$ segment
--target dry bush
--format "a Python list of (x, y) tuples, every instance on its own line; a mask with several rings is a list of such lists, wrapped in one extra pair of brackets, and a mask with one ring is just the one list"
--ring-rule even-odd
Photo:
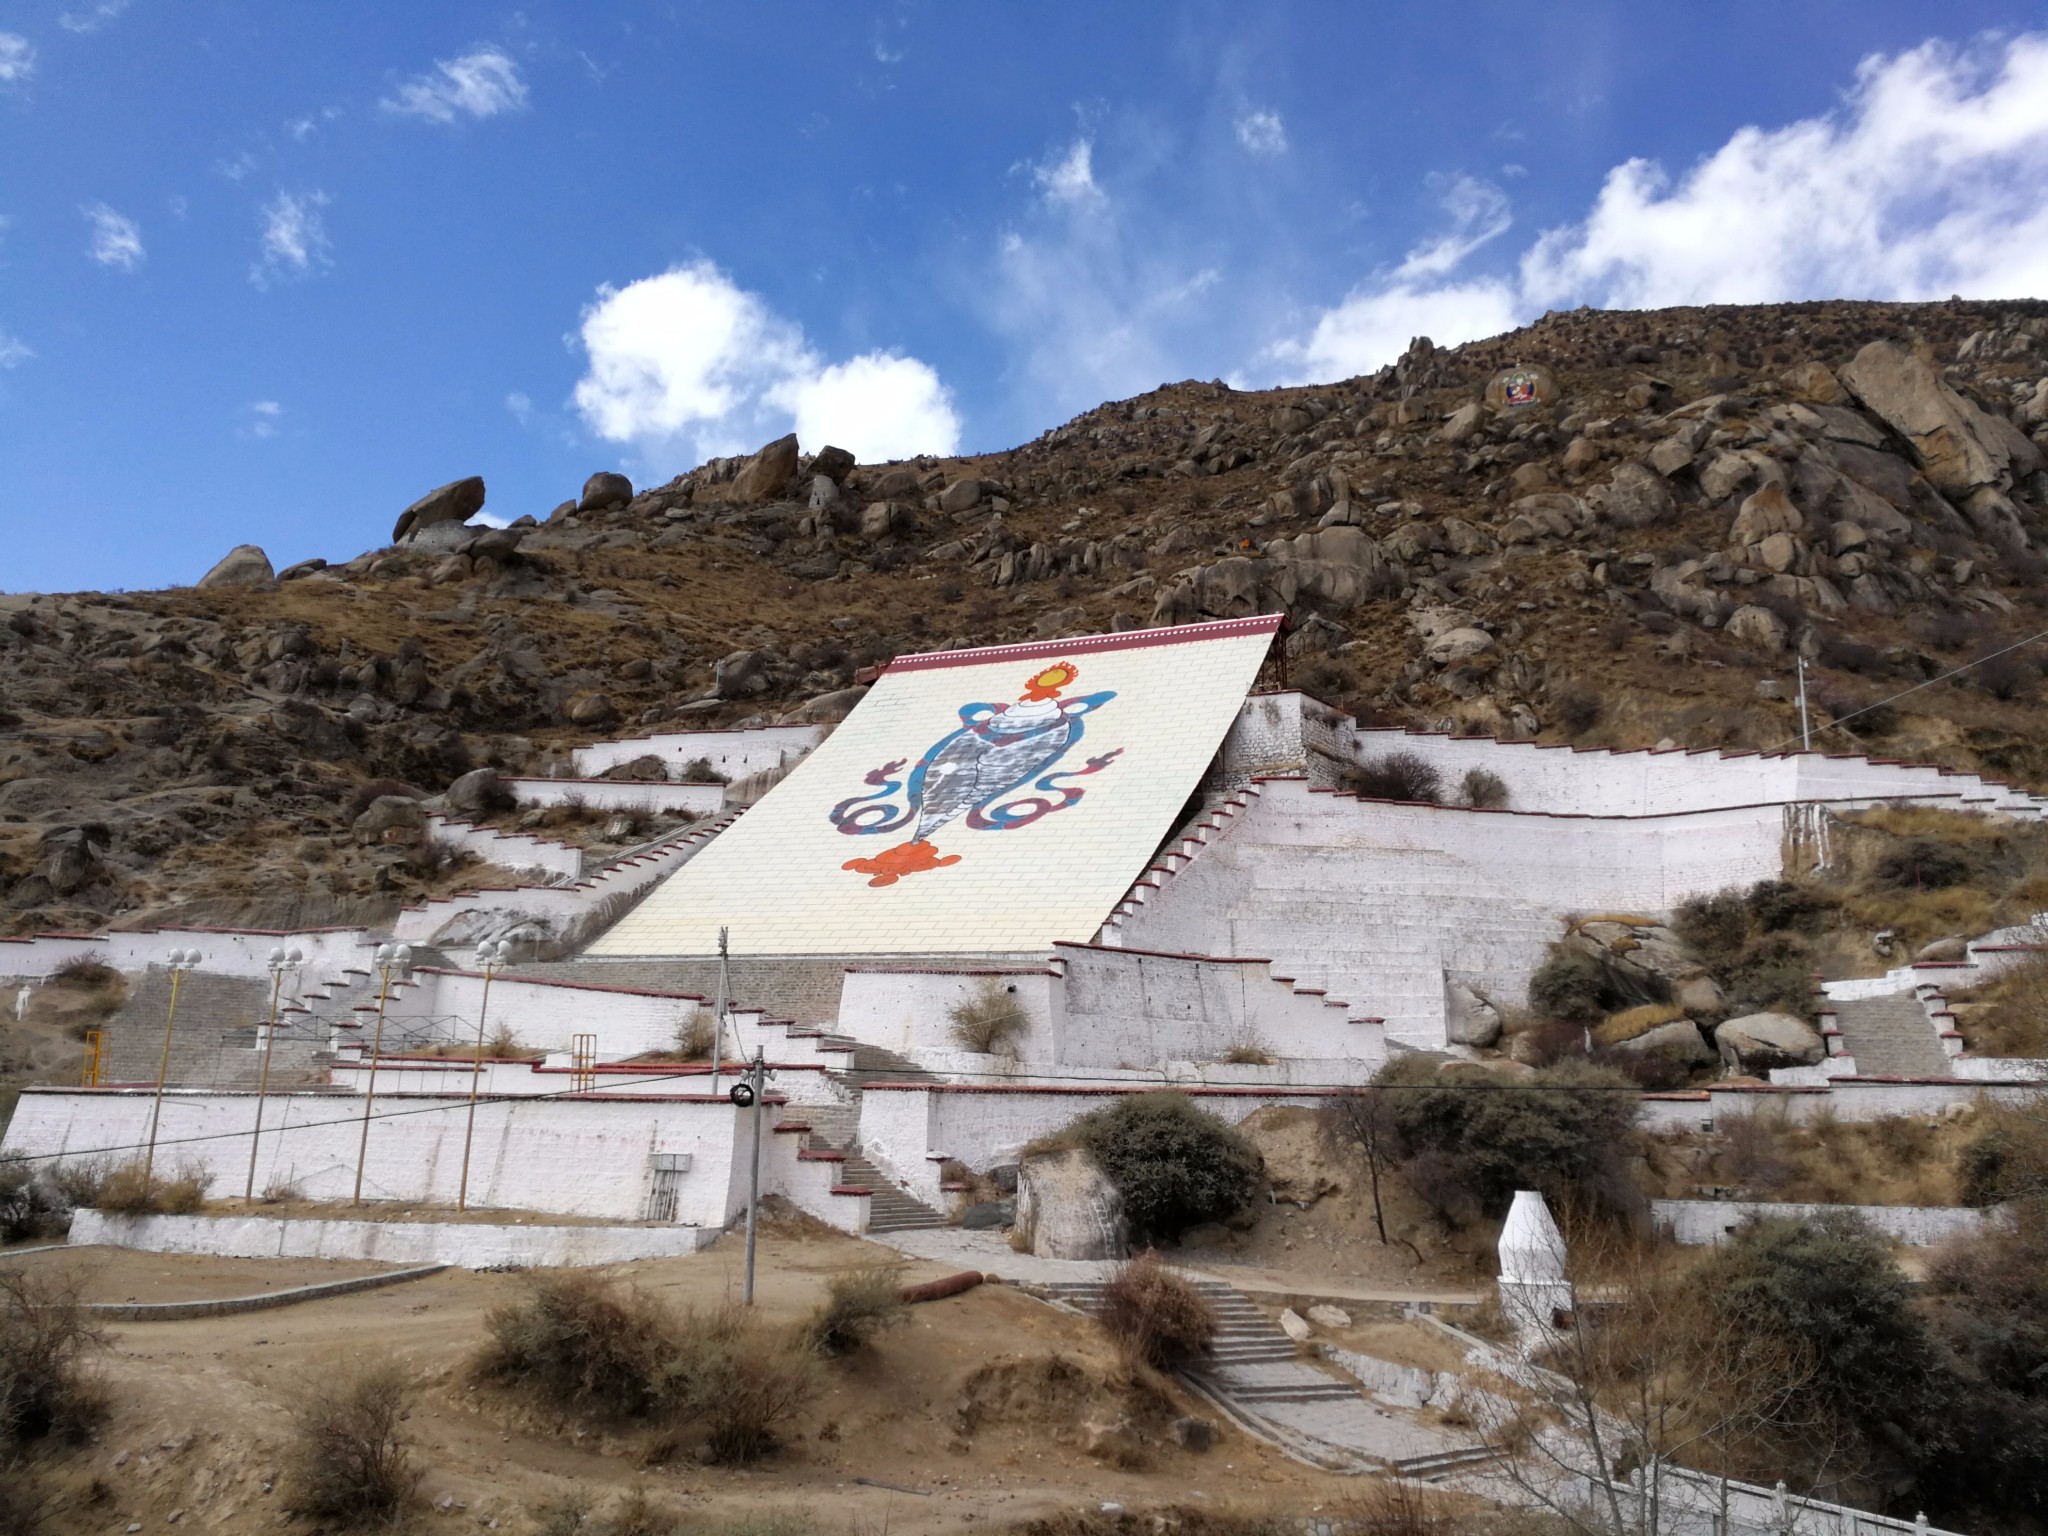
[(2048, 956), (2037, 956), (1974, 991), (1971, 998), (1984, 1006), (1970, 1009), (1957, 1023), (1971, 1052), (1978, 1055), (2032, 1057), (2048, 1056)]
[(112, 1170), (104, 1159), (94, 1158), (59, 1162), (49, 1170), (47, 1177), (52, 1188), (63, 1203), (70, 1207), (98, 1208), (101, 1191)]
[(67, 1211), (50, 1183), (29, 1159), (12, 1154), (0, 1155), (0, 1245), (24, 1242), (35, 1238), (61, 1236), (66, 1226)]
[(482, 1377), (525, 1389), (553, 1407), (629, 1417), (645, 1417), (665, 1406), (672, 1386), (670, 1365), (679, 1345), (672, 1315), (661, 1304), (599, 1275), (572, 1271), (533, 1276), (520, 1300), (492, 1309), (484, 1318), (488, 1341), (473, 1364)]
[(1502, 809), (1509, 804), (1510, 792), (1506, 782), (1498, 775), (1488, 770), (1476, 767), (1467, 770), (1460, 780), (1457, 803), (1471, 808)]
[(853, 1269), (834, 1276), (829, 1283), (827, 1298), (802, 1325), (801, 1336), (818, 1353), (834, 1356), (851, 1354), (865, 1347), (877, 1333), (908, 1320), (908, 1305), (901, 1299), (902, 1267), (886, 1264)]
[(262, 1203), (273, 1204), (296, 1202), (304, 1198), (302, 1189), (297, 1183), (287, 1178), (272, 1179), (264, 1188), (258, 1198)]
[(374, 1365), (339, 1383), (324, 1383), (307, 1394), (294, 1411), (293, 1435), (288, 1454), (286, 1507), (293, 1513), (347, 1527), (394, 1523), (414, 1496), (423, 1471), (414, 1460), (401, 1423), (406, 1414), (407, 1386), (396, 1366)]
[(1148, 1250), (1118, 1266), (1104, 1289), (1099, 1319), (1129, 1360), (1158, 1369), (1174, 1369), (1194, 1364), (1209, 1354), (1219, 1327), (1214, 1307), (1195, 1285), (1167, 1268), (1153, 1251)]
[(104, 1213), (128, 1215), (168, 1214), (188, 1214), (201, 1210), (213, 1176), (189, 1164), (168, 1176), (145, 1171), (144, 1163), (136, 1162), (118, 1166), (96, 1177), (88, 1191), (81, 1181), (80, 1192), (91, 1197), (80, 1201)]
[(1600, 695), (1589, 687), (1574, 684), (1562, 689), (1553, 698), (1553, 716), (1562, 732), (1569, 738), (1575, 738), (1587, 732), (1600, 720), (1604, 706)]
[(1254, 1033), (1247, 1033), (1231, 1041), (1216, 1059), (1223, 1064), (1265, 1066), (1273, 1065), (1276, 1059), (1269, 1046)]
[(1715, 1127), (1720, 1143), (1714, 1162), (1717, 1173), (1728, 1184), (1754, 1195), (1770, 1195), (1779, 1189), (1793, 1174), (1795, 1165), (1783, 1146), (1786, 1127), (1782, 1114), (1752, 1111), (1746, 1114), (1732, 1114), (1719, 1117)]
[(800, 1345), (765, 1328), (739, 1307), (728, 1307), (707, 1318), (691, 1318), (687, 1331), (689, 1346), (683, 1374), (687, 1384), (685, 1407), (704, 1429), (706, 1459), (721, 1465), (749, 1465), (776, 1449), (787, 1426), (816, 1395), (821, 1385), (816, 1357)]
[(686, 764), (681, 773), (681, 782), (702, 784), (721, 783), (729, 783), (729, 777), (714, 769), (707, 758), (698, 758)]
[(694, 1011), (688, 1024), (679, 1029), (676, 1048), (678, 1060), (688, 1062), (709, 1060), (713, 1053), (716, 1032), (713, 1014), (705, 1009), (699, 1008)]
[(1416, 803), (1439, 803), (1443, 795), (1441, 774), (1435, 766), (1414, 752), (1397, 751), (1378, 758), (1368, 758), (1345, 770), (1341, 777), (1342, 788), (1363, 798)]
[(955, 1004), (948, 1011), (950, 1039), (964, 1050), (990, 1054), (1011, 1055), (1021, 1037), (1029, 1030), (1029, 1019), (1015, 993), (992, 977), (984, 980), (974, 995)]
[(0, 1268), (0, 1463), (31, 1443), (48, 1440), (78, 1441), (104, 1417), (106, 1404), (98, 1388), (86, 1377), (85, 1361), (104, 1341), (80, 1299), (82, 1280), (77, 1274), (49, 1274), (24, 1269)]
[(74, 956), (62, 963), (52, 975), (52, 980), (60, 984), (90, 989), (97, 989), (120, 985), (123, 979), (118, 971), (108, 964), (104, 956), (94, 951)]

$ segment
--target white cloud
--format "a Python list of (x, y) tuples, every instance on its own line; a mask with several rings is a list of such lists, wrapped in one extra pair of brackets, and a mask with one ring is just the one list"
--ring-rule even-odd
[(128, 9), (133, 0), (97, 0), (94, 4), (77, 11), (60, 13), (58, 20), (60, 26), (75, 33), (86, 34), (96, 32), (116, 19)]
[(37, 355), (27, 345), (4, 330), (0, 328), (0, 369), (11, 369)]
[(445, 124), (464, 114), (479, 120), (526, 107), (529, 92), (515, 61), (500, 49), (482, 46), (453, 60), (437, 61), (434, 70), (409, 81), (379, 104), (386, 111)]
[(33, 74), (35, 69), (36, 51), (26, 37), (0, 31), (0, 86), (26, 82)]
[(522, 427), (530, 422), (533, 412), (532, 401), (525, 393), (518, 391), (508, 392), (504, 399), (504, 405)]
[(921, 453), (951, 453), (958, 445), (959, 424), (948, 393), (930, 368), (915, 359), (877, 351), (829, 365), (808, 345), (800, 327), (736, 284), (709, 261), (701, 261), (617, 288), (604, 286), (583, 314), (579, 333), (589, 364), (573, 400), (589, 430), (610, 441), (636, 443), (646, 452), (672, 453), (680, 442), (702, 457), (740, 452), (793, 427), (808, 449), (835, 442), (868, 461)]
[(1064, 155), (1034, 167), (1033, 180), (1051, 204), (1077, 208), (1097, 206), (1106, 202), (1106, 195), (1094, 178), (1092, 166), (1092, 141), (1084, 137), (1076, 140)]
[(247, 151), (243, 151), (231, 160), (216, 161), (215, 171), (229, 181), (238, 183), (247, 177), (257, 166), (257, 161), (254, 155)]
[(273, 440), (279, 433), (283, 407), (277, 401), (256, 401), (247, 408), (246, 421), (238, 430), (238, 436), (258, 440)]
[(1773, 129), (1746, 126), (1676, 179), (1654, 162), (1635, 158), (1611, 170), (1585, 219), (1541, 234), (1505, 274), (1460, 276), (1458, 270), (1473, 253), (1509, 228), (1508, 204), (1498, 189), (1470, 180), (1451, 183), (1445, 199), (1452, 227), (1315, 318), (1305, 334), (1270, 348), (1268, 359), (1288, 379), (1323, 379), (1366, 371), (1392, 360), (1416, 333), (1446, 345), (1505, 330), (1547, 308), (1581, 303), (1621, 308), (1760, 303), (1831, 297), (1882, 299), (2048, 296), (2048, 36), (2030, 34), (1967, 52), (1936, 41), (1895, 56), (1866, 58), (1840, 110)]
[(90, 256), (99, 264), (132, 273), (143, 264), (146, 254), (137, 224), (103, 203), (93, 203), (81, 208), (91, 230)]
[(1283, 120), (1277, 112), (1270, 110), (1247, 111), (1236, 120), (1235, 129), (1238, 144), (1255, 155), (1278, 155), (1286, 152), (1289, 146)]
[(330, 201), (326, 194), (318, 191), (296, 195), (280, 191), (262, 210), (263, 225), (258, 261), (251, 267), (250, 280), (261, 289), (274, 281), (312, 275), (331, 267), (331, 247), (320, 210)]

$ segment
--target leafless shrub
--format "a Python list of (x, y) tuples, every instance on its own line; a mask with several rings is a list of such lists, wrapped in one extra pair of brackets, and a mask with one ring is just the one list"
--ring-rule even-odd
[(1470, 808), (1500, 809), (1508, 806), (1510, 795), (1507, 784), (1501, 777), (1488, 770), (1476, 767), (1467, 770), (1460, 780), (1458, 795), (1459, 803)]
[(84, 1203), (105, 1213), (128, 1215), (165, 1214), (191, 1214), (201, 1209), (213, 1176), (190, 1164), (167, 1176), (145, 1171), (143, 1163), (135, 1162), (112, 1169), (99, 1178)]
[(1221, 1063), (1239, 1065), (1270, 1066), (1277, 1060), (1268, 1045), (1254, 1033), (1248, 1032), (1234, 1039), (1226, 1046), (1217, 1059)]
[(1167, 1268), (1153, 1251), (1149, 1250), (1119, 1266), (1104, 1289), (1101, 1317), (1104, 1326), (1130, 1360), (1158, 1369), (1173, 1369), (1202, 1359), (1212, 1348), (1219, 1324), (1213, 1306), (1193, 1284)]
[(1015, 993), (993, 978), (984, 980), (974, 995), (958, 1002), (948, 1010), (950, 1038), (964, 1050), (1011, 1056), (1019, 1039), (1028, 1031), (1029, 1019)]
[(851, 1354), (864, 1347), (878, 1332), (907, 1320), (908, 1308), (901, 1296), (902, 1272), (899, 1265), (879, 1265), (849, 1270), (831, 1278), (827, 1298), (802, 1326), (802, 1337), (816, 1352), (832, 1356)]
[(655, 1301), (597, 1275), (571, 1271), (534, 1276), (521, 1299), (491, 1310), (484, 1318), (488, 1341), (474, 1363), (480, 1376), (525, 1389), (552, 1407), (643, 1418), (663, 1406), (668, 1387), (667, 1364), (679, 1345), (670, 1313)]
[(1437, 803), (1442, 800), (1442, 783), (1440, 771), (1425, 759), (1411, 752), (1397, 751), (1378, 758), (1369, 758), (1348, 769), (1343, 776), (1343, 788), (1363, 798), (1408, 802)]
[(293, 1513), (346, 1526), (393, 1523), (413, 1497), (422, 1475), (401, 1426), (409, 1390), (397, 1367), (377, 1364), (338, 1384), (324, 1383), (306, 1395), (295, 1411), (285, 1506)]
[(677, 1047), (678, 1059), (687, 1062), (707, 1060), (712, 1056), (715, 1041), (716, 1029), (713, 1013), (701, 1007), (694, 1010), (688, 1022), (677, 1031)]
[(80, 1299), (81, 1278), (75, 1274), (48, 1274), (26, 1269), (0, 1268), (0, 1467), (24, 1446), (50, 1439), (76, 1442), (105, 1415), (106, 1405), (101, 1393), (85, 1374), (85, 1361), (104, 1342)]
[(96, 952), (87, 952), (72, 957), (63, 962), (52, 974), (52, 980), (58, 983), (86, 988), (96, 988), (114, 985), (121, 981), (120, 973), (108, 964), (104, 955)]

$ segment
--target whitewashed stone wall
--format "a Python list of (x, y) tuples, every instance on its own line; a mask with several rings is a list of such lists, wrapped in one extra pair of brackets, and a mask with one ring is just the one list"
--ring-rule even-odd
[(1345, 1001), (1353, 1013), (1385, 1018), (1389, 1038), (1432, 1047), (1445, 1040), (1447, 978), (1504, 1001), (1518, 1003), (1566, 915), (1602, 911), (1660, 914), (1687, 896), (1778, 874), (1786, 813), (1777, 805), (1654, 817), (1573, 817), (1364, 802), (1288, 779), (1265, 781), (1193, 858), (1102, 933), (1103, 942), (1120, 947), (1272, 959), (1276, 970)]
[[(387, 1032), (396, 1036), (459, 1042), (474, 1038), (481, 1008), (487, 1037), (502, 1030), (533, 1051), (570, 1052), (575, 1034), (594, 1033), (597, 1037), (597, 1060), (620, 1060), (652, 1050), (671, 1049), (704, 1001), (692, 996), (657, 991), (532, 979), (501, 972), (492, 978), (486, 1007), (483, 972), (423, 966), (411, 973), (415, 986), (394, 994), (387, 1008)], [(444, 1025), (423, 1036), (421, 1026)]]
[(1888, 1237), (1909, 1246), (1936, 1246), (1952, 1237), (1978, 1231), (1992, 1216), (1988, 1212), (1970, 1208), (1913, 1206), (1845, 1205), (1706, 1200), (1652, 1200), (1651, 1221), (1681, 1246), (1718, 1245), (1749, 1220), (1779, 1217), (1805, 1221), (1833, 1212), (1857, 1215)]
[(1715, 1084), (1704, 1090), (1644, 1095), (1637, 1121), (1647, 1131), (1709, 1129), (1729, 1116), (1752, 1114), (1783, 1117), (1788, 1123), (1803, 1124), (1823, 1116), (1857, 1122), (1907, 1116), (1927, 1118), (1987, 1104), (2015, 1106), (2038, 1102), (2043, 1091), (2039, 1084), (1972, 1081), (1909, 1081), (1849, 1077), (1819, 1085), (1759, 1087)]
[(519, 871), (536, 871), (559, 880), (574, 880), (582, 875), (582, 850), (557, 840), (504, 831), (437, 814), (427, 817), (427, 836), (430, 841), (504, 869)]
[(986, 987), (997, 987), (1014, 997), (1029, 1021), (1025, 1035), (1016, 1042), (1016, 1056), (1033, 1061), (1051, 1061), (1057, 1054), (1061, 1028), (1061, 986), (1049, 966), (937, 965), (926, 968), (847, 967), (835, 1030), (866, 1043), (907, 1055), (945, 1054), (961, 1049), (951, 1035), (951, 1009), (978, 997)]
[(578, 777), (595, 778), (615, 767), (649, 755), (660, 757), (668, 766), (672, 778), (678, 779), (689, 764), (702, 759), (729, 780), (737, 780), (761, 771), (795, 762), (818, 744), (827, 732), (821, 725), (787, 725), (736, 730), (670, 733), (628, 738), (581, 747), (573, 753), (573, 771)]
[(229, 930), (214, 928), (169, 928), (87, 935), (44, 935), (26, 939), (0, 939), (0, 977), (43, 980), (73, 958), (94, 957), (122, 972), (134, 972), (165, 963), (171, 950), (198, 949), (203, 956), (202, 970), (235, 976), (266, 976), (269, 955), (276, 949), (299, 949), (307, 959), (286, 995), (350, 966), (367, 967), (377, 939), (366, 929), (350, 927), (297, 930)]
[[(944, 1208), (938, 1174), (939, 1160), (952, 1157), (977, 1172), (1017, 1160), (1026, 1144), (1061, 1128), (1119, 1095), (1161, 1086), (1134, 1084), (1130, 1087), (1035, 1087), (873, 1083), (862, 1092), (858, 1139), (864, 1154), (923, 1201)], [(1201, 1108), (1234, 1125), (1267, 1105), (1317, 1106), (1329, 1096), (1329, 1091), (1303, 1088), (1260, 1089), (1183, 1088)]]
[(666, 816), (713, 816), (726, 807), (725, 784), (535, 777), (507, 777), (502, 781), (520, 805), (544, 808), (575, 804), (596, 810)]
[(113, 1216), (83, 1209), (75, 1212), (67, 1239), (71, 1245), (105, 1245), (149, 1252), (243, 1258), (303, 1258), (368, 1261), (402, 1265), (447, 1264), (468, 1268), (584, 1267), (689, 1255), (716, 1239), (717, 1228), (660, 1225), (604, 1226), (284, 1219), (263, 1217), (168, 1216)]

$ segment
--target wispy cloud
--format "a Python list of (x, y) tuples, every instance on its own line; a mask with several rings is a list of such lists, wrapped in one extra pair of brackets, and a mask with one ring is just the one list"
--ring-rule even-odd
[(1107, 201), (1106, 194), (1094, 178), (1092, 140), (1083, 137), (1076, 140), (1064, 153), (1033, 168), (1033, 180), (1051, 204), (1072, 208), (1096, 207)]
[(0, 369), (11, 369), (37, 355), (26, 344), (3, 329), (0, 329)]
[(1327, 379), (1365, 372), (1389, 362), (1416, 333), (1448, 345), (1508, 329), (1546, 308), (1581, 303), (1617, 308), (1764, 303), (1814, 298), (1929, 299), (1955, 293), (1985, 298), (2048, 295), (2048, 36), (2035, 33), (1964, 50), (1936, 41), (1903, 53), (1865, 59), (1840, 110), (1773, 129), (1747, 125), (1678, 178), (1649, 160), (1633, 159), (1611, 169), (1587, 216), (1537, 237), (1505, 273), (1460, 275), (1467, 258), (1509, 228), (1508, 202), (1499, 189), (1466, 178), (1445, 191), (1450, 228), (1315, 317), (1306, 332), (1271, 349), (1267, 360), (1284, 379)]
[(144, 263), (146, 254), (137, 223), (102, 203), (84, 205), (81, 210), (89, 225), (91, 236), (88, 251), (93, 260), (102, 265), (132, 273)]
[(1235, 124), (1236, 137), (1241, 146), (1254, 155), (1277, 155), (1285, 153), (1289, 146), (1283, 119), (1277, 112), (1269, 109), (1250, 110), (1238, 117)]
[(318, 274), (332, 266), (331, 247), (321, 212), (330, 200), (323, 191), (295, 194), (280, 191), (261, 211), (262, 226), (258, 259), (250, 271), (250, 281), (260, 288), (267, 288), (272, 282)]
[(0, 32), (0, 86), (25, 83), (35, 73), (36, 51), (28, 39), (17, 34)]
[(928, 364), (893, 352), (873, 351), (836, 363), (819, 356), (797, 325), (707, 261), (699, 261), (617, 288), (603, 286), (582, 315), (579, 337), (589, 368), (574, 390), (574, 402), (587, 428), (608, 441), (634, 443), (651, 458), (692, 452), (700, 458), (750, 449), (792, 427), (808, 448), (837, 443), (869, 461), (922, 453), (952, 453), (958, 446), (959, 423), (950, 394)]
[(447, 124), (464, 115), (479, 120), (525, 108), (529, 93), (516, 62), (501, 49), (483, 46), (452, 60), (437, 61), (434, 69), (407, 82), (379, 104), (386, 112)]
[(132, 0), (97, 0), (92, 4), (77, 10), (59, 13), (58, 22), (60, 26), (74, 33), (89, 34), (100, 30), (118, 18), (130, 7)]
[(504, 406), (522, 427), (529, 424), (533, 415), (533, 406), (530, 397), (520, 391), (511, 391), (504, 398)]
[(266, 400), (252, 403), (246, 410), (243, 423), (237, 430), (237, 436), (255, 440), (269, 440), (278, 437), (284, 410), (280, 402)]

